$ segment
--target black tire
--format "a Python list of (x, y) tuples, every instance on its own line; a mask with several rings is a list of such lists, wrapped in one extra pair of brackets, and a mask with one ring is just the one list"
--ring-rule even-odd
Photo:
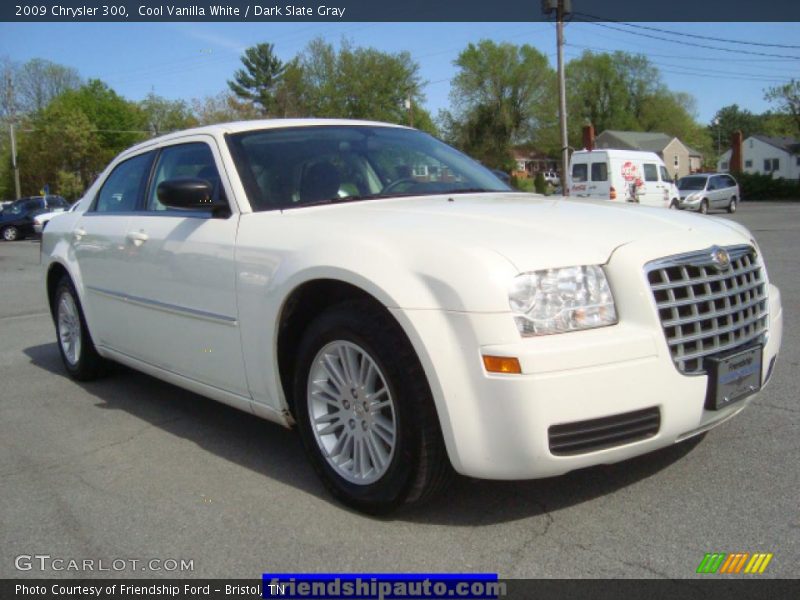
[(673, 199), (669, 207), (670, 209), (679, 210), (680, 208), (679, 203), (677, 199)]
[[(59, 283), (54, 294), (52, 309), (55, 323), (57, 338), (57, 343), (65, 369), (72, 378), (79, 381), (90, 381), (102, 376), (107, 372), (108, 364), (97, 352), (86, 323), (80, 301), (70, 278), (64, 275)], [(62, 306), (62, 300), (72, 303), (76, 311), (80, 327), (80, 345), (74, 360), (69, 358), (66, 348), (68, 344), (64, 341), (61, 314), (67, 309)]]
[[(410, 343), (398, 324), (383, 310), (370, 301), (348, 301), (332, 307), (314, 320), (306, 331), (299, 348), (293, 388), (294, 410), (303, 444), (313, 466), (327, 488), (339, 501), (357, 510), (375, 515), (386, 514), (401, 506), (426, 501), (445, 488), (453, 473), (445, 448), (431, 392), (421, 365)], [(379, 370), (393, 401), (393, 416), (396, 426), (395, 444), (392, 457), (382, 474), (375, 482), (358, 484), (349, 481), (330, 464), (321, 447), (311, 421), (308, 389), (311, 370), (322, 349), (341, 342), (354, 345), (365, 352)]]
[(708, 214), (709, 210), (709, 203), (707, 199), (703, 199), (698, 210), (701, 214)]
[(735, 213), (737, 209), (737, 201), (736, 197), (732, 197), (727, 208), (727, 212), (731, 214)]
[(4, 227), (0, 233), (0, 237), (5, 241), (14, 241), (22, 239), (21, 231), (15, 226), (11, 225), (10, 226)]

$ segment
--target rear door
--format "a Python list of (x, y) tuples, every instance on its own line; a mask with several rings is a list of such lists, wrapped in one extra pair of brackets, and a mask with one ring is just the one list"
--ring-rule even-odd
[(122, 351), (127, 347), (127, 331), (133, 327), (126, 319), (124, 293), (128, 285), (131, 244), (127, 238), (128, 222), (143, 196), (154, 153), (148, 152), (125, 160), (116, 165), (106, 179), (87, 211), (83, 212), (73, 228), (71, 241), (83, 286), (86, 312), (95, 343), (103, 346)]
[(588, 187), (589, 185), (589, 165), (584, 154), (577, 158), (573, 157), (573, 162), (571, 166), (570, 179), (570, 195), (577, 197), (587, 197), (590, 195)]

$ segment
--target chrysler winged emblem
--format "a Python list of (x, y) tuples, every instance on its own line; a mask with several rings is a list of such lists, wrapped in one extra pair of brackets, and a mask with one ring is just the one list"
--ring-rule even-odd
[(730, 265), (730, 256), (726, 250), (717, 246), (713, 246), (711, 249), (710, 254), (712, 265), (721, 271), (726, 270)]

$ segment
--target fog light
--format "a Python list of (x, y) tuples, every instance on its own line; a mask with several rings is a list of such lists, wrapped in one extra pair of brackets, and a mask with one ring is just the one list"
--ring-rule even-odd
[(518, 359), (514, 357), (490, 356), (484, 355), (483, 360), (486, 371), (492, 373), (518, 374), (522, 373), (520, 364)]

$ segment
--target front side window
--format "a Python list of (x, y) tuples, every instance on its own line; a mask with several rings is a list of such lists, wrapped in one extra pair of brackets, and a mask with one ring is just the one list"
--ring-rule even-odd
[(159, 155), (150, 189), (146, 210), (151, 211), (163, 211), (169, 209), (158, 200), (157, 193), (158, 184), (171, 179), (186, 178), (204, 179), (212, 184), (214, 198), (218, 198), (222, 193), (220, 177), (210, 148), (206, 143), (198, 142), (165, 147), (161, 151)]
[(651, 182), (658, 181), (657, 165), (649, 163), (644, 163), (644, 169), (645, 181), (649, 181)]
[(599, 182), (604, 182), (608, 180), (607, 165), (606, 163), (592, 163), (591, 168), (591, 177), (592, 181)]
[(253, 209), (257, 211), (298, 207), (317, 204), (417, 195), (449, 194), (486, 191), (507, 192), (512, 191), (490, 171), (453, 148), (422, 132), (392, 127), (349, 125), (325, 125), (248, 131), (227, 136), (228, 144)]
[(152, 159), (152, 153), (145, 153), (124, 161), (117, 165), (105, 181), (96, 200), (93, 212), (103, 213), (128, 212), (136, 210), (139, 199), (142, 195)]
[(587, 170), (588, 172), (587, 164), (583, 163), (574, 163), (572, 169), (572, 181), (575, 183), (581, 183), (587, 181)]
[(662, 181), (667, 182), (672, 182), (672, 179), (669, 174), (665, 166), (661, 166), (659, 167)]

